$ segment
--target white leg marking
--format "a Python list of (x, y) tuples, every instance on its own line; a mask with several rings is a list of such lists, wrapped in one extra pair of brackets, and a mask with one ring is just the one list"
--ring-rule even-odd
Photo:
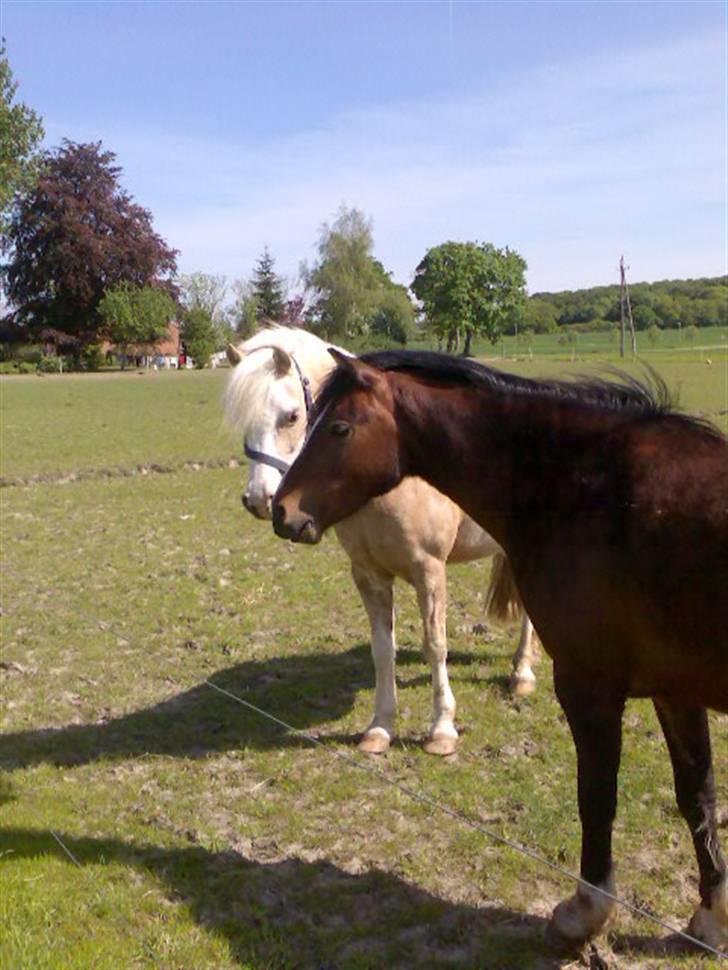
[(513, 666), (510, 681), (510, 686), (513, 693), (518, 696), (524, 696), (534, 692), (536, 679), (532, 667), (534, 657), (533, 642), (533, 627), (528, 616), (524, 613), (518, 647), (513, 658)]
[(393, 577), (379, 574), (353, 566), (352, 574), (365, 606), (370, 621), (372, 654), (375, 670), (375, 708), (374, 715), (359, 744), (360, 749), (368, 753), (382, 753), (389, 748), (393, 733), (397, 705), (395, 671), (396, 646), (394, 624), (393, 597)]
[(442, 756), (454, 753), (457, 745), (458, 734), (454, 723), (456, 708), (455, 698), (450, 687), (447, 666), (446, 614), (447, 596), (445, 565), (442, 560), (432, 558), (425, 563), (416, 578), (415, 583), (424, 631), (424, 652), (431, 665), (433, 697), (433, 721), (423, 749), (428, 753)]

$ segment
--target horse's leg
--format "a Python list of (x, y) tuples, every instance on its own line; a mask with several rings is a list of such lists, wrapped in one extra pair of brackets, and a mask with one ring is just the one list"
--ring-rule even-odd
[(625, 697), (607, 693), (603, 686), (591, 688), (581, 673), (565, 670), (555, 663), (554, 679), (557, 696), (566, 715), (576, 745), (578, 776), (578, 803), (582, 828), (581, 877), (597, 889), (580, 884), (575, 894), (555, 907), (549, 928), (550, 935), (555, 941), (579, 944), (597, 935), (607, 920), (615, 903), (599, 889), (614, 893), (614, 883), (611, 849), (612, 827), (616, 812), (617, 794), (617, 779), (621, 749), (621, 724)]
[(424, 653), (431, 665), (433, 693), (433, 722), (423, 749), (428, 753), (442, 756), (453, 753), (456, 747), (458, 734), (454, 724), (456, 704), (449, 682), (447, 667), (446, 608), (447, 602), (446, 570), (444, 561), (431, 557), (419, 564), (412, 577), (416, 589), (424, 630)]
[(533, 627), (528, 615), (524, 612), (522, 622), (519, 643), (512, 662), (513, 666), (510, 681), (510, 687), (515, 696), (524, 696), (532, 693), (535, 688), (535, 675), (532, 668), (534, 658), (533, 641)]
[(368, 615), (371, 629), (371, 648), (375, 671), (375, 710), (374, 715), (359, 744), (360, 749), (369, 753), (382, 753), (389, 748), (393, 731), (397, 704), (395, 674), (395, 656), (396, 652), (393, 599), (393, 577), (386, 573), (352, 564), (352, 574)]
[(715, 811), (715, 791), (708, 720), (706, 710), (700, 707), (686, 707), (675, 703), (655, 700), (654, 704), (666, 739), (673, 767), (677, 804), (690, 829), (698, 862), (700, 878), (699, 887), (701, 903), (692, 918), (688, 930), (695, 937), (719, 949), (728, 950), (728, 886), (725, 861), (719, 844)]

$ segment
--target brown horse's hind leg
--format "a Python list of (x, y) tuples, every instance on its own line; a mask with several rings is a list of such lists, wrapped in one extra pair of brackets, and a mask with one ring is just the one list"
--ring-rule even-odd
[(442, 756), (453, 754), (457, 745), (458, 733), (455, 727), (455, 699), (449, 684), (447, 665), (446, 611), (447, 601), (447, 590), (445, 564), (441, 559), (430, 557), (422, 562), (413, 573), (412, 580), (415, 586), (424, 629), (424, 652), (431, 666), (433, 697), (433, 721), (424, 748), (427, 753)]
[(592, 690), (581, 672), (566, 671), (557, 664), (554, 671), (556, 693), (566, 715), (576, 745), (578, 774), (578, 801), (582, 830), (581, 877), (597, 889), (580, 884), (575, 895), (559, 904), (554, 911), (548, 933), (554, 943), (580, 944), (598, 934), (607, 922), (614, 904), (613, 900), (599, 890), (614, 894), (614, 883), (611, 852), (612, 827), (616, 811), (618, 771), (621, 751), (621, 724), (625, 697), (602, 688)]
[(396, 650), (393, 597), (393, 577), (380, 571), (352, 564), (352, 575), (367, 612), (371, 629), (371, 648), (375, 671), (375, 710), (374, 715), (359, 744), (360, 750), (373, 754), (381, 754), (389, 748), (393, 732), (397, 705), (395, 671), (395, 660)]
[(719, 844), (715, 811), (715, 792), (707, 711), (700, 707), (686, 707), (673, 702), (655, 701), (655, 707), (666, 739), (672, 762), (678, 806), (690, 829), (698, 862), (700, 877), (699, 889), (701, 902), (690, 923), (688, 932), (717, 949), (728, 950), (728, 887), (725, 861)]

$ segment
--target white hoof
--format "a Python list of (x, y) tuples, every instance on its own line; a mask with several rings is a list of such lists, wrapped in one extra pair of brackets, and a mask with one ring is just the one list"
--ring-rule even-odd
[[(580, 884), (575, 894), (557, 905), (552, 916), (547, 932), (552, 941), (570, 944), (581, 944), (598, 935), (608, 921), (614, 905), (614, 901), (595, 889)], [(611, 877), (600, 887), (614, 894), (614, 883)]]
[(391, 736), (383, 727), (371, 727), (365, 732), (358, 746), (360, 751), (371, 754), (381, 754), (385, 752), (389, 749), (391, 742)]
[(423, 749), (426, 753), (433, 755), (442, 757), (450, 755), (456, 751), (458, 740), (457, 734), (453, 735), (439, 735), (434, 737), (430, 737), (424, 742)]
[(714, 892), (712, 896), (710, 910), (701, 905), (694, 914), (686, 931), (691, 935), (710, 946), (728, 954), (728, 880), (724, 879)]
[(516, 696), (528, 696), (534, 692), (536, 685), (536, 680), (535, 676), (531, 671), (527, 674), (514, 672), (511, 676), (510, 681), (510, 690)]

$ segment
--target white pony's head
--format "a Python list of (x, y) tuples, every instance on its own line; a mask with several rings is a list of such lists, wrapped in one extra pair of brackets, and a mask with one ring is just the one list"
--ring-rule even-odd
[(288, 464), (292, 463), (301, 447), (307, 428), (306, 381), (312, 397), (316, 394), (323, 380), (335, 364), (328, 352), (329, 344), (299, 328), (271, 326), (265, 328), (238, 347), (229, 346), (228, 355), (233, 368), (225, 393), (225, 416), (228, 424), (242, 436), (245, 451), (250, 460), (247, 484), (242, 499), (244, 507), (257, 517), (270, 519), (272, 498)]

